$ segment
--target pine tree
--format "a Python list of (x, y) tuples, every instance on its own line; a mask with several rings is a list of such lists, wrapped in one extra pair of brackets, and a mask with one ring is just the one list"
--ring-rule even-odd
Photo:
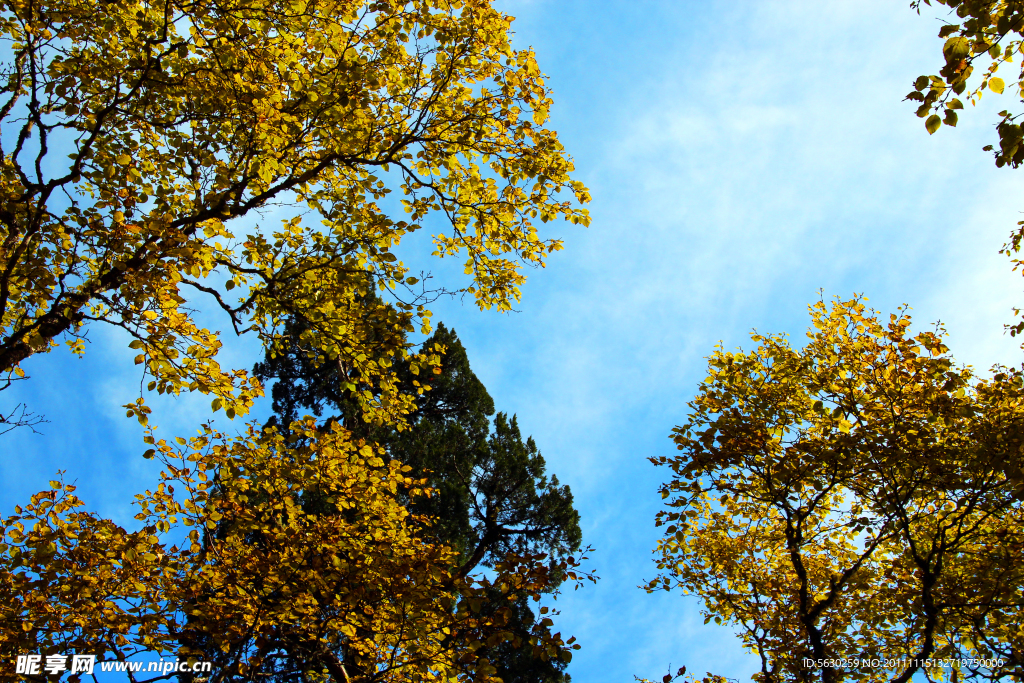
[[(413, 468), (413, 475), (427, 478), (434, 495), (403, 501), (412, 512), (432, 521), (426, 532), (460, 553), (464, 575), (497, 562), (508, 553), (544, 553), (558, 559), (580, 548), (581, 532), (569, 487), (560, 485), (556, 476), (547, 477), (545, 462), (532, 438), (523, 439), (515, 416), (495, 412), (493, 399), (471, 369), (468, 356), (456, 333), (441, 324), (420, 351), (428, 355), (440, 344), (445, 350), (439, 375), (414, 375), (406, 361), (395, 368), (405, 390), (416, 394), (417, 382), (430, 388), (416, 395), (416, 407), (404, 431), (367, 421), (351, 391), (342, 388), (351, 370), (343, 362), (323, 363), (311, 358), (297, 341), (282, 352), (257, 365), (254, 372), (264, 384), (272, 380), (273, 416), (267, 424), (283, 431), (306, 412), (338, 422), (358, 437), (383, 445), (390, 456)], [(534, 658), (527, 644), (536, 618), (525, 596), (505, 595), (495, 588), (484, 611), (510, 601), (512, 618), (518, 622), (510, 627), (520, 642), (506, 641), (477, 653), (488, 657), (505, 683), (568, 683), (564, 660)], [(294, 322), (290, 337), (298, 341), (300, 330)]]

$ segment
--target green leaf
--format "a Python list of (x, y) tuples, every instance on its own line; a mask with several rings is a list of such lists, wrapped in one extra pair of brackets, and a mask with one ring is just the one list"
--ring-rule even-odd
[(962, 103), (959, 99), (953, 98), (947, 105), (947, 109), (959, 110), (964, 108)]
[(1004, 90), (1005, 86), (1004, 80), (998, 77), (994, 77), (989, 80), (988, 85), (989, 89), (994, 92), (998, 94), (1002, 94)]
[(929, 84), (929, 80), (927, 76), (922, 75), (917, 78), (914, 85), (916, 90), (920, 91), (926, 88)]
[(943, 121), (944, 124), (954, 127), (958, 124), (957, 123), (958, 118), (956, 113), (952, 110), (947, 109)]
[(947, 39), (943, 49), (943, 53), (947, 60), (947, 63), (960, 60), (969, 56), (970, 50), (970, 45), (968, 39), (958, 36)]
[(926, 120), (925, 125), (926, 129), (929, 134), (933, 134), (938, 130), (941, 125), (941, 120), (939, 116), (933, 114)]

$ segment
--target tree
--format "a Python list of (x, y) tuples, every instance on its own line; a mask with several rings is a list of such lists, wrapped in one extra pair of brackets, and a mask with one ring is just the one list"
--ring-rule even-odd
[[(545, 463), (531, 437), (523, 442), (516, 419), (500, 413), (493, 419), (493, 432), (489, 417), (495, 413), (494, 402), (471, 368), (466, 351), (454, 331), (440, 324), (434, 334), (422, 344), (421, 357), (444, 350), (439, 373), (425, 375), (421, 384), (405, 362), (395, 365), (400, 386), (416, 396), (416, 408), (401, 430), (393, 426), (379, 426), (363, 418), (359, 404), (343, 389), (349, 368), (342, 364), (316, 365), (310, 361), (310, 350), (301, 348), (302, 333), (292, 325), (292, 342), (283, 353), (270, 354), (253, 372), (264, 383), (273, 380), (274, 414), (270, 426), (294, 423), (304, 408), (320, 416), (333, 412), (326, 423), (337, 423), (384, 447), (386, 454), (412, 468), (410, 476), (425, 478), (434, 495), (404, 501), (411, 513), (433, 521), (426, 531), (436, 543), (453, 549), (459, 557), (459, 575), (468, 576), (479, 566), (494, 567), (507, 555), (540, 554), (562, 560), (579, 550), (581, 535), (570, 489), (545, 476)], [(560, 683), (570, 680), (564, 669), (568, 659), (537, 658), (527, 646), (536, 622), (526, 593), (504, 593), (491, 589), (487, 596), (484, 614), (510, 609), (507, 625), (517, 638), (486, 649), (488, 656), (504, 683)]]
[[(219, 333), (197, 326), (189, 301), (200, 296), (221, 309), (236, 333), (255, 332), (269, 349), (279, 342), (282, 322), (298, 315), (305, 320), (305, 341), (328, 359), (345, 358), (365, 377), (388, 387), (387, 354), (371, 353), (371, 337), (381, 342), (429, 321), (424, 290), (392, 250), (434, 212), (444, 217), (449, 229), (433, 237), (437, 256), (464, 254), (472, 282), (459, 290), (472, 293), (480, 306), (506, 310), (518, 299), (522, 265), (540, 265), (561, 241), (541, 238), (532, 220), (560, 217), (586, 225), (587, 213), (555, 198), (562, 189), (587, 202), (587, 190), (568, 176), (573, 167), (554, 133), (543, 127), (552, 101), (532, 52), (510, 47), (510, 18), (491, 8), (489, 0), (300, 0), (229, 0), (195, 3), (136, 0), (14, 0), (0, 10), (0, 35), (4, 48), (0, 118), (5, 134), (0, 149), (0, 374), (21, 378), (25, 361), (66, 341), (73, 353), (83, 353), (89, 324), (101, 321), (125, 329), (157, 392), (200, 391), (214, 396), (213, 409), (243, 414), (262, 389), (243, 369), (225, 370), (218, 365)], [(231, 224), (269, 208), (292, 206), (278, 230), (258, 226), (239, 238)], [(409, 405), (387, 390), (376, 392), (384, 414), (399, 419)], [(398, 188), (409, 219), (399, 220), (377, 203)], [(390, 290), (396, 299), (367, 312), (367, 292)], [(141, 398), (128, 412), (146, 420)]]
[(908, 681), (913, 677), (988, 680), (1019, 677), (1024, 671), (1024, 568), (1019, 560), (1024, 547), (1024, 480), (1021, 449), (1024, 432), (1024, 373), (1000, 367), (990, 379), (976, 377), (968, 367), (956, 367), (943, 342), (941, 328), (911, 336), (905, 311), (884, 323), (858, 299), (811, 306), (813, 326), (804, 349), (793, 349), (785, 335), (753, 335), (756, 350), (727, 352), (720, 347), (709, 358), (709, 375), (690, 404), (689, 420), (672, 431), (679, 455), (651, 459), (673, 473), (660, 492), (670, 508), (658, 514), (657, 525), (665, 528), (656, 553), (662, 574), (648, 584), (647, 591), (679, 589), (702, 596), (706, 619), (739, 627), (743, 643), (761, 657), (756, 681)]

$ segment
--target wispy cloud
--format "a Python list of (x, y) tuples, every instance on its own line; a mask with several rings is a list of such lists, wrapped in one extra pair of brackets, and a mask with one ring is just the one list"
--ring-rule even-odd
[(932, 67), (938, 50), (933, 22), (892, 3), (777, 2), (742, 5), (718, 3), (689, 15), (692, 5), (676, 3), (514, 4), (524, 42), (533, 43), (558, 95), (555, 124), (594, 195), (592, 226), (583, 233), (565, 229), (567, 249), (528, 285), (521, 314), (507, 318), (480, 316), (453, 306), (438, 313), (465, 337), (474, 366), (502, 408), (519, 411), (521, 425), (536, 436), (554, 471), (574, 487), (603, 584), (569, 597), (561, 623), (585, 644), (571, 667), (575, 676), (588, 680), (625, 680), (685, 663), (744, 678), (758, 665), (724, 629), (703, 626), (694, 599), (648, 597), (634, 586), (652, 576), (657, 481), (667, 476), (648, 465), (645, 457), (669, 451), (668, 431), (685, 418), (685, 402), (703, 376), (705, 357), (719, 339), (728, 347), (749, 343), (748, 330), (789, 331), (798, 345), (807, 326), (806, 306), (819, 296), (866, 294), (884, 312), (909, 302), (922, 328), (939, 318), (946, 322), (958, 358), (979, 365), (1016, 360), (1020, 350), (1001, 331), (1020, 288), (997, 249), (1015, 223), (1017, 176), (996, 170), (980, 149), (991, 133), (991, 103), (966, 113), (960, 129), (929, 137), (903, 98), (913, 78)]

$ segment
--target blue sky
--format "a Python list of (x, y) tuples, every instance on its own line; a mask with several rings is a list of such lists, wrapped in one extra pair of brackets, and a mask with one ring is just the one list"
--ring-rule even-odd
[[(518, 314), (479, 313), (470, 301), (439, 301), (434, 316), (456, 330), (499, 410), (518, 414), (521, 428), (534, 436), (553, 472), (572, 487), (600, 582), (562, 598), (559, 628), (583, 644), (569, 670), (578, 683), (630, 682), (634, 674), (659, 678), (671, 665), (747, 679), (757, 665), (727, 628), (703, 625), (696, 598), (670, 594), (648, 595), (636, 586), (652, 576), (658, 484), (665, 477), (646, 458), (670, 452), (669, 431), (685, 418), (686, 404), (704, 375), (705, 357), (716, 343), (749, 346), (749, 330), (790, 332), (797, 342), (808, 324), (806, 308), (822, 288), (826, 297), (863, 292), (884, 313), (908, 302), (920, 327), (942, 319), (955, 357), (980, 368), (1021, 362), (1018, 344), (1002, 332), (1014, 304), (1024, 303), (1020, 277), (997, 251), (1019, 219), (1022, 174), (996, 168), (980, 147), (994, 141), (994, 112), (1008, 105), (993, 94), (962, 116), (959, 128), (928, 135), (903, 98), (916, 76), (938, 70), (937, 15), (915, 15), (903, 1), (682, 2), (678, 1), (513, 0), (497, 3), (516, 18), (516, 44), (533, 46), (554, 91), (553, 122), (593, 197), (591, 228), (556, 225), (567, 247), (530, 276)], [(26, 366), (33, 378), (21, 396), (49, 418), (41, 436), (22, 431), (2, 437), (0, 513), (5, 514), (64, 467), (92, 509), (128, 522), (131, 496), (151, 475), (137, 425), (118, 407), (134, 398), (139, 378), (123, 339), (111, 330), (95, 329), (84, 361), (53, 353)], [(165, 435), (186, 434), (207, 415), (208, 398), (187, 397), (160, 405), (157, 421)], [(229, 344), (223, 364), (251, 367), (258, 351), (251, 340)], [(437, 275), (462, 272), (459, 263), (432, 263)]]

